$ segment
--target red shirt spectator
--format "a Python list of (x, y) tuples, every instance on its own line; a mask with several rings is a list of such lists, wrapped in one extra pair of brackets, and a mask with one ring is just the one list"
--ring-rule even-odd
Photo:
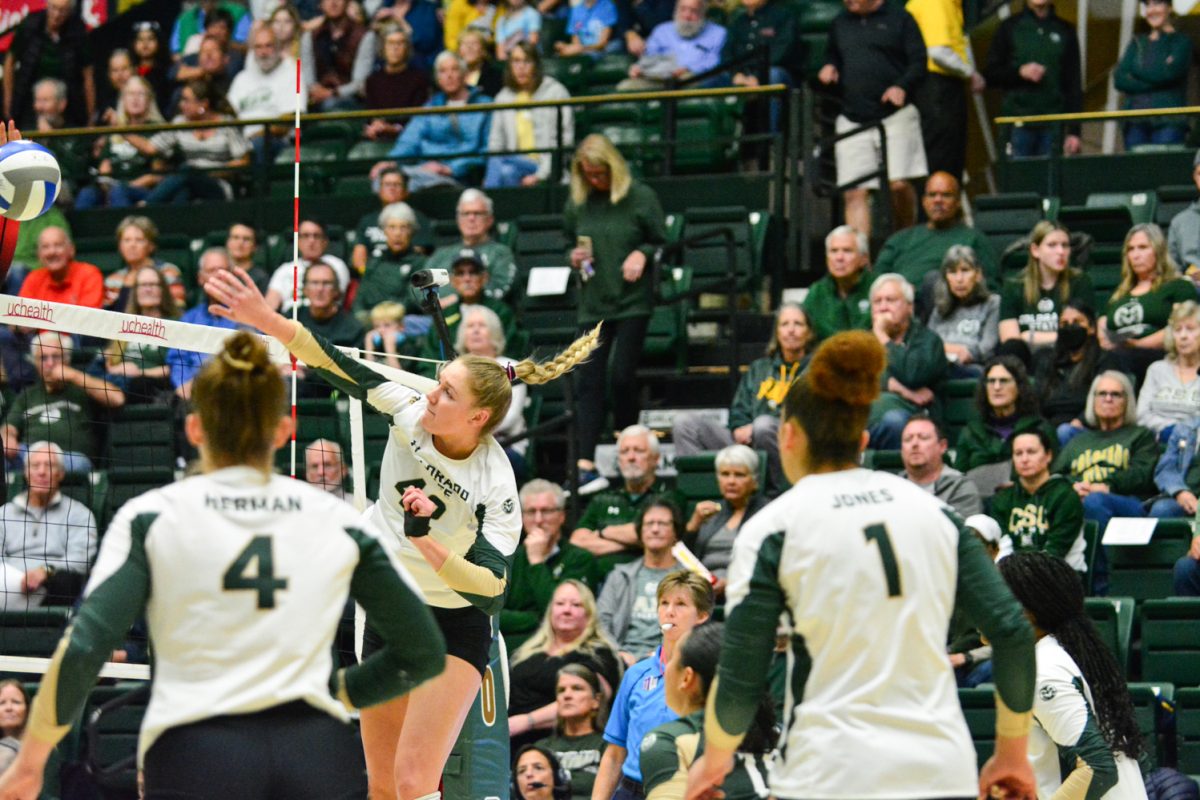
[(42, 231), (39, 237), (37, 250), (40, 267), (29, 274), (23, 283), (20, 293), (20, 297), (98, 308), (102, 306), (104, 295), (103, 276), (98, 267), (89, 263), (74, 261), (75, 247), (66, 231), (58, 227), (51, 226)]

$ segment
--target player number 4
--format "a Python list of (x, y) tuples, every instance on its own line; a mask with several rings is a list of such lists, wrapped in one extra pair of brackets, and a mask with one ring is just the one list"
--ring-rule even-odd
[(863, 533), (868, 542), (875, 542), (878, 548), (887, 583), (888, 597), (899, 597), (902, 593), (899, 572), (895, 555), (886, 526), (882, 524), (873, 524), (864, 528)]
[[(223, 589), (231, 591), (244, 590), (252, 590), (257, 592), (257, 608), (262, 609), (275, 609), (275, 592), (288, 589), (288, 580), (284, 578), (276, 578), (273, 565), (272, 540), (270, 536), (259, 535), (254, 537), (226, 571), (223, 577)], [(252, 572), (251, 562), (256, 562)]]

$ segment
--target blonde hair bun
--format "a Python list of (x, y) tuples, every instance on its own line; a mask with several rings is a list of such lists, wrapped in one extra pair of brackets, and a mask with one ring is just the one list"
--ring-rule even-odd
[(836, 400), (854, 406), (868, 406), (881, 394), (880, 380), (886, 365), (886, 351), (873, 334), (863, 331), (850, 331), (836, 334), (821, 344), (816, 351), (807, 370), (807, 382), (812, 393), (823, 400)]

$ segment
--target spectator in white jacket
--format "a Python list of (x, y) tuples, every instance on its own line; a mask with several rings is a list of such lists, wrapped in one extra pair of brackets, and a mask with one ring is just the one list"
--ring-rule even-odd
[[(553, 159), (553, 152), (527, 152), (516, 154), (509, 151), (542, 151), (559, 146), (559, 113), (561, 117), (562, 147), (573, 146), (574, 123), (570, 106), (533, 108), (526, 110), (498, 110), (493, 112), (489, 140), (489, 153), (507, 152), (507, 155), (493, 155), (488, 158), (484, 188), (537, 185), (549, 177)], [(526, 40), (511, 46), (504, 86), (495, 98), (494, 103), (515, 103), (569, 99), (569, 93), (559, 81), (544, 74), (538, 47)]]
[(1147, 370), (1138, 398), (1137, 423), (1154, 431), (1159, 442), (1165, 444), (1176, 424), (1200, 415), (1200, 381), (1197, 376), (1200, 365), (1200, 305), (1191, 300), (1176, 304), (1169, 319), (1164, 341), (1166, 357), (1151, 364)]

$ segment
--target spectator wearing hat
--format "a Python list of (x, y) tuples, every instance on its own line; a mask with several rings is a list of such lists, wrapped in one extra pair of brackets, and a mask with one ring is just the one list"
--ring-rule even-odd
[[(510, 354), (516, 352), (513, 347), (518, 334), (514, 310), (503, 301), (489, 296), (487, 290), (490, 274), (480, 252), (472, 248), (460, 248), (450, 269), (451, 293), (441, 297), (444, 315), (451, 342), (455, 341), (466, 309), (474, 305), (480, 305), (493, 311), (500, 321)], [(440, 337), (434, 328), (428, 332), (425, 356), (432, 358), (441, 357)]]
[(507, 245), (495, 241), (492, 237), (492, 229), (494, 224), (493, 203), (488, 195), (477, 189), (467, 189), (460, 195), (456, 210), (456, 219), (462, 242), (440, 247), (431, 255), (426, 267), (450, 271), (464, 248), (473, 249), (489, 273), (489, 278), (485, 294), (494, 299), (501, 300), (509, 297), (516, 275), (513, 252)]
[[(910, 418), (904, 427), (901, 436), (901, 459), (904, 467), (903, 476), (950, 506), (962, 517), (979, 514), (982, 509), (980, 493), (975, 484), (960, 472), (946, 465), (944, 459), (948, 446), (948, 440), (936, 422), (926, 414), (919, 414)], [(995, 541), (999, 541), (998, 527)]]
[[(1171, 220), (1168, 232), (1168, 248), (1171, 258), (1178, 267), (1194, 279), (1196, 271), (1200, 269), (1200, 198), (1176, 214)], [(1200, 149), (1193, 159), (1192, 180), (1200, 190)]]

